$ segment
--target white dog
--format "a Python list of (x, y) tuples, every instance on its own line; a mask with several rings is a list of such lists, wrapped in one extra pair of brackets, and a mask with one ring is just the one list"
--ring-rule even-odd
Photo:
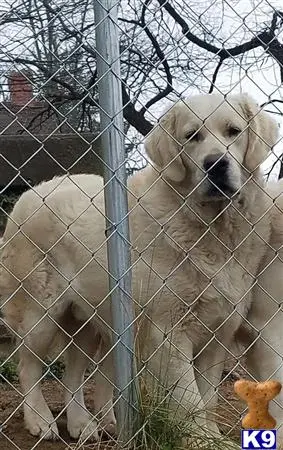
[[(277, 127), (268, 115), (260, 111), (255, 103), (247, 96), (200, 95), (178, 103), (165, 114), (146, 140), (146, 151), (153, 163), (132, 177), (128, 182), (133, 273), (133, 297), (138, 317), (138, 333), (143, 371), (159, 379), (171, 394), (173, 410), (183, 416), (194, 409), (208, 411), (198, 419), (201, 424), (216, 432), (217, 428), (212, 416), (226, 353), (231, 347), (234, 335), (251, 307), (251, 290), (270, 235), (269, 198), (262, 189), (263, 181), (259, 166), (277, 139)], [(77, 175), (52, 179), (23, 194), (15, 206), (5, 232), (0, 275), (0, 289), (6, 323), (23, 339), (20, 351), (20, 379), (25, 398), (24, 410), (26, 426), (32, 434), (51, 439), (58, 434), (56, 423), (43, 397), (39, 382), (42, 372), (42, 363), (58, 332), (65, 335), (68, 343), (71, 335), (76, 337), (66, 351), (66, 405), (68, 431), (73, 438), (97, 435), (97, 423), (85, 408), (82, 389), (84, 373), (90, 359), (96, 353), (101, 335), (102, 355), (107, 355), (100, 366), (95, 397), (95, 412), (103, 417), (103, 426), (112, 426), (115, 422), (112, 406), (112, 389), (113, 371), (111, 355), (111, 321), (106, 254), (104, 201), (102, 179), (92, 175)]]

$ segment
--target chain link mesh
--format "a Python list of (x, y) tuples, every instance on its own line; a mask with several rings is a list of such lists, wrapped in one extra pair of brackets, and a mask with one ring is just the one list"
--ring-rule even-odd
[[(280, 132), (282, 122), (283, 42), (283, 11), (279, 1), (121, 0), (118, 19), (126, 162), (128, 181), (129, 212), (123, 220), (130, 222), (133, 284), (136, 375), (130, 383), (138, 389), (137, 422), (128, 445), (149, 449), (188, 448), (239, 448), (241, 419), (246, 407), (233, 393), (233, 382), (241, 377), (258, 381), (275, 378), (283, 382), (282, 289), (282, 210), (281, 187), (283, 150)], [(94, 11), (93, 1), (5, 0), (0, 7), (0, 182), (1, 240), (0, 295), (0, 447), (4, 449), (95, 448), (118, 442), (114, 409), (124, 393), (116, 390), (113, 355), (120, 337), (112, 326), (110, 299), (120, 280), (109, 291), (106, 247), (116, 229), (106, 227), (102, 177), (105, 165), (101, 141), (100, 117)], [(279, 445), (283, 445), (283, 398), (280, 394), (270, 408), (277, 421)]]

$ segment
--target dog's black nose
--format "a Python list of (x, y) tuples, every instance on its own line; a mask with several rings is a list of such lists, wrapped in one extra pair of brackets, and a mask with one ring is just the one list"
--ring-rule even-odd
[(211, 197), (215, 197), (220, 198), (224, 193), (226, 197), (233, 195), (237, 191), (230, 179), (229, 170), (228, 171), (230, 162), (227, 156), (220, 153), (216, 154), (212, 154), (206, 157), (203, 163), (203, 167), (207, 174), (208, 190), (208, 195)]
[(204, 160), (203, 166), (205, 171), (207, 172), (210, 177), (220, 176), (226, 174), (228, 168), (229, 162), (227, 157), (220, 153), (216, 154), (214, 154), (207, 156)]

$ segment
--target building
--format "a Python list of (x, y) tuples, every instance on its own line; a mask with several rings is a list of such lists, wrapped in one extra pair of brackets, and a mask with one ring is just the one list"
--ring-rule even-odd
[(69, 125), (65, 117), (60, 114), (46, 101), (39, 101), (34, 93), (30, 73), (14, 71), (9, 74), (7, 84), (9, 93), (8, 99), (0, 103), (0, 185), (1, 191), (12, 188), (22, 190), (39, 182), (64, 173), (78, 173), (82, 172), (95, 173), (101, 173), (102, 169), (101, 161), (96, 152), (100, 153), (100, 146), (99, 139), (95, 139), (95, 135), (90, 133), (79, 133)]

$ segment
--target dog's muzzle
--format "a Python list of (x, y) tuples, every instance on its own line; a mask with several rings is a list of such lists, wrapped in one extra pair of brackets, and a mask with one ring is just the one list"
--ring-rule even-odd
[(203, 164), (203, 168), (207, 174), (207, 179), (209, 183), (208, 190), (207, 194), (211, 197), (231, 197), (235, 194), (237, 190), (230, 180), (229, 169), (230, 162), (227, 156), (221, 153), (213, 154), (206, 157)]

